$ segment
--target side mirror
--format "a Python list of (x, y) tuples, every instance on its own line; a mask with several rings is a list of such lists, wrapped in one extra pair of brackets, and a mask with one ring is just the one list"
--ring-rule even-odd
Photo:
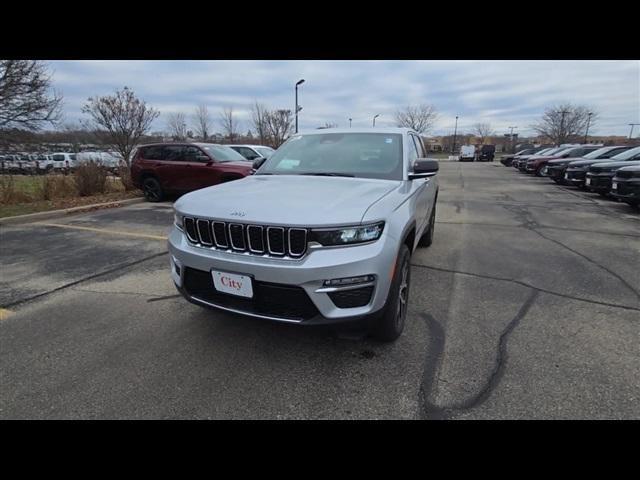
[(266, 160), (266, 158), (262, 157), (257, 157), (253, 162), (253, 166), (252, 166), (254, 170), (258, 170)]
[(206, 155), (197, 155), (195, 159), (197, 162), (208, 163), (212, 163), (212, 162), (211, 158)]
[(414, 164), (413, 171), (409, 175), (409, 180), (430, 177), (436, 175), (439, 169), (439, 162), (436, 160), (424, 158), (421, 158), (416, 160)]

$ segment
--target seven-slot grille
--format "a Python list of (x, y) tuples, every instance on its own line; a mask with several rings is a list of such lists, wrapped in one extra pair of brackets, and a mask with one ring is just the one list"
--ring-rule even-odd
[(305, 254), (307, 247), (307, 229), (291, 227), (266, 226), (202, 219), (197, 219), (190, 217), (184, 217), (183, 221), (185, 233), (190, 242), (213, 248), (270, 256), (300, 258)]

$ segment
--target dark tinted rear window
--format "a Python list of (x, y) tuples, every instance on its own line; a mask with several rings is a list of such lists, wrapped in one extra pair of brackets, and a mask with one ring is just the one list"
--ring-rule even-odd
[(161, 160), (164, 158), (163, 151), (163, 146), (148, 146), (150, 147), (145, 147), (141, 149), (141, 157), (145, 159), (154, 160)]

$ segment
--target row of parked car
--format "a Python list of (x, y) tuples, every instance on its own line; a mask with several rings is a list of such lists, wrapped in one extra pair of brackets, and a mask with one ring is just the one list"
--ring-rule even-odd
[[(122, 163), (122, 157), (117, 152), (109, 151), (101, 152), (55, 153), (44, 154), (38, 153), (0, 154), (0, 172), (4, 174), (17, 174), (32, 175), (56, 172), (68, 173), (73, 171), (77, 166), (83, 163), (93, 162), (116, 174)], [(253, 161), (258, 158), (267, 158), (275, 151), (270, 147), (258, 145), (220, 145), (221, 148), (226, 149), (239, 160)], [(182, 147), (175, 145), (171, 148), (182, 151)], [(184, 144), (185, 149), (196, 144)], [(176, 161), (174, 152), (172, 161)]]
[(0, 169), (2, 173), (15, 174), (44, 174), (56, 171), (60, 171), (71, 170), (76, 163), (76, 154), (72, 153), (31, 154), (24, 153), (20, 154), (4, 154), (0, 155)]
[(558, 147), (541, 147), (523, 150), (512, 155), (503, 156), (500, 161), (504, 166), (512, 166), (521, 172), (549, 178), (558, 184), (572, 186), (604, 196), (615, 198), (637, 208), (640, 206), (640, 146), (565, 145)]

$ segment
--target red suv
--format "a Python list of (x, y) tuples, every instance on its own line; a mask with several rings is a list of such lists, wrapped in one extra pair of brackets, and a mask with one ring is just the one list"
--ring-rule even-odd
[(165, 143), (145, 145), (138, 148), (131, 165), (131, 175), (134, 185), (142, 190), (148, 201), (155, 202), (162, 200), (166, 193), (184, 193), (225, 182), (242, 178), (250, 174), (252, 170), (252, 162), (248, 161), (241, 155), (232, 149), (223, 145), (204, 143)]

